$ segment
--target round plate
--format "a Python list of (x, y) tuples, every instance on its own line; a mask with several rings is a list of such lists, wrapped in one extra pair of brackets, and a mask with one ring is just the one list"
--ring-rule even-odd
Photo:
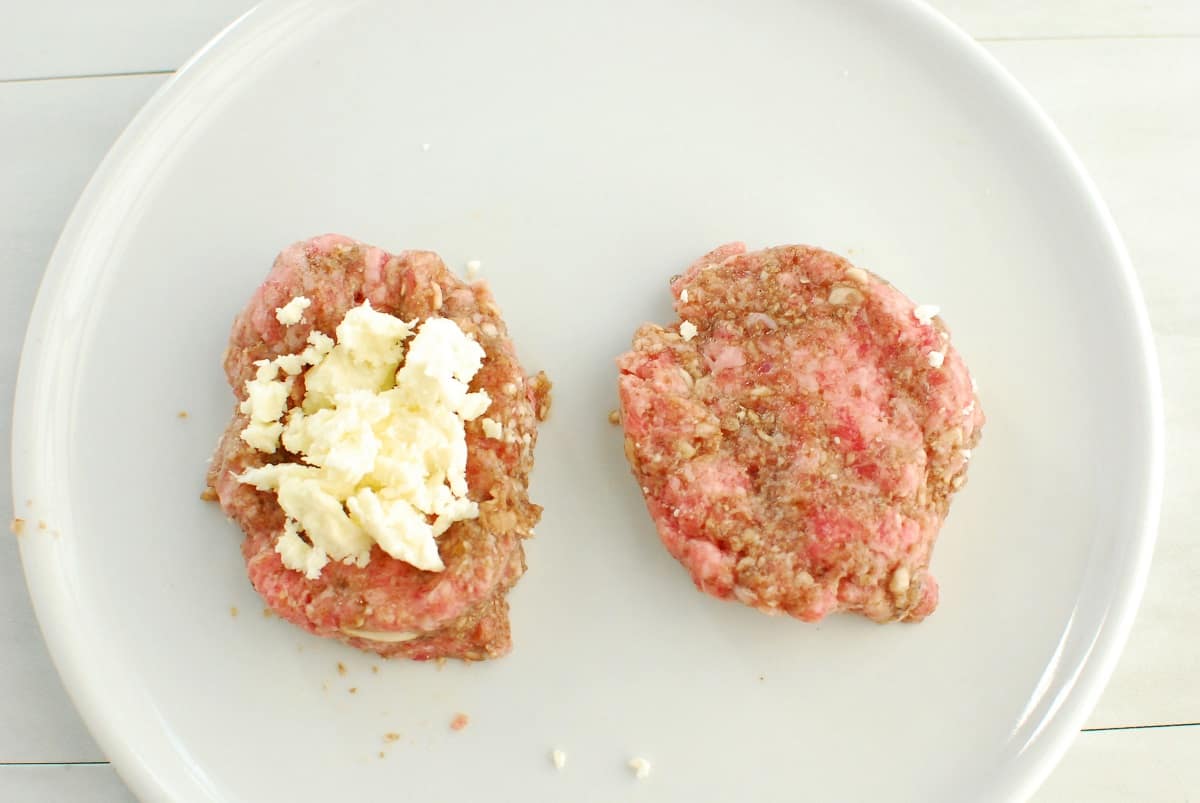
[[(30, 589), (58, 667), (89, 726), (126, 781), (145, 799), (183, 802), (413, 798), (446, 801), (513, 800), (1004, 800), (1030, 793), (1065, 748), (1099, 694), (1128, 631), (1151, 554), (1160, 483), (1161, 419), (1152, 346), (1140, 297), (1116, 229), (1074, 156), (1027, 96), (982, 50), (918, 2), (605, 2), (410, 3), (313, 0), (259, 7), (207, 48), (151, 101), (105, 160), (66, 228), (47, 273), (27, 337), (18, 390), (13, 474), (17, 509), (49, 526), (21, 540)], [(386, 663), (266, 617), (244, 574), (236, 529), (200, 497), (208, 455), (234, 404), (219, 365), (230, 322), (286, 243), (334, 230), (392, 249), (434, 248), (453, 266), (481, 258), (528, 370), (545, 369), (556, 383), (555, 406), (542, 434), (532, 492), (546, 512), (528, 551), (529, 572), (511, 596), (515, 652), (483, 665)], [(890, 279), (919, 302), (939, 304), (978, 380), (990, 423), (935, 554), (942, 607), (923, 624), (882, 626), (844, 615), (812, 626), (701, 596), (659, 544), (606, 415), (615, 405), (615, 358), (640, 322), (671, 320), (666, 280), (710, 247), (735, 238), (757, 247), (799, 241), (825, 246)], [(626, 765), (633, 755), (651, 760), (654, 774), (639, 783)], [(565, 772), (551, 767), (551, 748), (569, 753)], [(459, 711), (471, 717), (464, 732), (447, 727)]]

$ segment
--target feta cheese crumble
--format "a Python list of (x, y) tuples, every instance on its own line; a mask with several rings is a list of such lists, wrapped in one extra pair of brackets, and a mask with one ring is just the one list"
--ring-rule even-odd
[(929, 365), (934, 368), (940, 368), (943, 364), (945, 356), (943, 352), (938, 351), (930, 351), (927, 356)]
[(938, 315), (940, 311), (939, 307), (935, 305), (923, 304), (914, 308), (913, 313), (914, 318), (922, 325), (929, 325), (934, 317)]
[(628, 765), (634, 771), (635, 777), (639, 780), (645, 780), (650, 774), (652, 767), (651, 763), (646, 759), (639, 757), (635, 757), (629, 761)]
[(285, 305), (277, 309), (275, 313), (276, 319), (282, 324), (286, 326), (293, 325), (301, 321), (303, 313), (311, 304), (311, 300), (303, 296), (297, 296)]
[(684, 341), (690, 341), (697, 335), (698, 330), (694, 323), (689, 321), (685, 321), (680, 325), (679, 330), (680, 334)]
[[(262, 491), (274, 492), (287, 518), (275, 548), (285, 566), (315, 579), (330, 560), (365, 566), (376, 543), (385, 553), (426, 571), (444, 570), (435, 540), (455, 522), (478, 517), (478, 505), (467, 497), (465, 423), (481, 416), (492, 402), (486, 392), (468, 392), (469, 383), (481, 366), (485, 351), (451, 320), (431, 317), (419, 327), (374, 309), (366, 302), (350, 310), (336, 329), (336, 341), (313, 331), (303, 352), (258, 362), (257, 376), (246, 383), (242, 411), (251, 418), (240, 437), (260, 452), (274, 453), (280, 444), (301, 460), (246, 469), (237, 479)], [(287, 409), (295, 375), (305, 370), (305, 394), (299, 405)]]
[(557, 770), (561, 770), (565, 768), (567, 759), (566, 753), (560, 749), (554, 749), (551, 753), (551, 759), (554, 766)]

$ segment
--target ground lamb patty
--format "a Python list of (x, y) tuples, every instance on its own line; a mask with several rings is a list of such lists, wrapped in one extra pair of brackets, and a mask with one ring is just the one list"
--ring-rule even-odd
[[(339, 235), (327, 235), (290, 246), (278, 256), (270, 273), (234, 324), (224, 362), (226, 375), (239, 403), (245, 398), (244, 383), (255, 375), (254, 361), (302, 351), (312, 330), (331, 336), (347, 311), (368, 299), (374, 308), (408, 321), (436, 316), (450, 319), (482, 345), (486, 356), (469, 389), (487, 391), (492, 400), (485, 416), (503, 424), (501, 439), (486, 438), (479, 418), (466, 423), (469, 497), (479, 504), (479, 517), (455, 523), (437, 540), (445, 571), (424, 572), (373, 547), (366, 567), (329, 562), (315, 581), (284, 566), (274, 547), (286, 519), (273, 493), (260, 491), (236, 479), (246, 469), (299, 458), (281, 449), (275, 456), (256, 451), (239, 437), (248, 420), (237, 408), (219, 444), (208, 475), (209, 487), (226, 513), (246, 532), (242, 547), (252, 585), (276, 614), (319, 636), (331, 637), (387, 657), (484, 659), (504, 655), (512, 646), (505, 595), (525, 570), (522, 540), (530, 536), (542, 509), (529, 500), (527, 490), (536, 439), (536, 424), (549, 408), (549, 383), (544, 374), (526, 377), (489, 289), (481, 282), (465, 283), (450, 273), (437, 254), (411, 250), (394, 255)], [(311, 299), (300, 323), (284, 327), (274, 312), (299, 295)], [(303, 374), (293, 388), (289, 406), (298, 405), (304, 396)]]
[(984, 418), (972, 381), (943, 324), (882, 279), (829, 252), (806, 246), (784, 246), (746, 254), (745, 245), (733, 242), (706, 255), (670, 284), (680, 322), (667, 328), (647, 323), (636, 332), (632, 350), (619, 358), (620, 417), (624, 428), (626, 453), (664, 545), (686, 567), (699, 589), (720, 598), (735, 599), (760, 610), (815, 621), (835, 611), (857, 612), (879, 622), (921, 620), (937, 607), (938, 586), (928, 569), (932, 547), (953, 495), (963, 484), (970, 451), (978, 441)]

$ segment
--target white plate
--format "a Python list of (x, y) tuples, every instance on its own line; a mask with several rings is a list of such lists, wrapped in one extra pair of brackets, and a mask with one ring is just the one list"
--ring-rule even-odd
[[(37, 302), (20, 372), (14, 457), (15, 503), (33, 525), (21, 541), (28, 579), (51, 649), (78, 708), (124, 778), (144, 799), (176, 801), (481, 800), (1002, 800), (1029, 794), (1068, 744), (1103, 686), (1127, 633), (1151, 554), (1160, 480), (1160, 412), (1152, 346), (1138, 291), (1116, 230), (1074, 156), (1027, 96), (975, 45), (925, 7), (912, 2), (534, 2), (428, 4), (315, 0), (257, 9), (210, 46), (146, 106), (101, 167), (64, 232)], [(235, 529), (199, 497), (208, 454), (233, 405), (218, 364), (230, 322), (284, 244), (330, 229), (395, 249), (436, 248), (452, 264), (482, 258), (529, 370), (546, 369), (556, 383), (555, 409), (542, 434), (533, 493), (547, 508), (513, 604), (514, 654), (487, 665), (383, 663), (259, 615), (262, 606), (245, 579)], [(616, 404), (614, 359), (641, 321), (669, 319), (666, 279), (711, 246), (734, 238), (759, 246), (800, 241), (836, 249), (942, 310), (979, 381), (990, 424), (935, 555), (943, 604), (923, 625), (881, 627), (847, 616), (811, 626), (701, 596), (659, 544), (605, 414)], [(635, 754), (653, 761), (653, 776), (638, 785), (625, 764)], [(547, 753), (558, 746), (570, 754), (566, 772), (555, 773)], [(447, 728), (458, 711), (472, 718), (461, 734)]]

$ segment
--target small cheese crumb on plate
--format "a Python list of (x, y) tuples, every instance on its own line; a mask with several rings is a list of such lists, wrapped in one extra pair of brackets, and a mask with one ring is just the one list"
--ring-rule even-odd
[(645, 780), (650, 774), (652, 767), (651, 763), (647, 760), (641, 757), (635, 757), (628, 762), (629, 767), (634, 771), (635, 777), (639, 780)]
[(466, 273), (468, 277), (473, 279), (477, 277), (481, 271), (482, 267), (482, 262), (479, 260), (470, 260), (466, 262)]
[(554, 749), (551, 753), (551, 759), (554, 766), (557, 770), (565, 769), (567, 758), (565, 751), (558, 749)]

